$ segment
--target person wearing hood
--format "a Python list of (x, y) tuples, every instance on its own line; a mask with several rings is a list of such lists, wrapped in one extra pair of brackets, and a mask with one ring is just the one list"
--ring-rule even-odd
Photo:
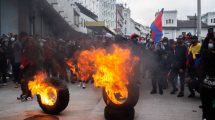
[(201, 55), (203, 52), (208, 50), (208, 46), (209, 42), (210, 39), (214, 38), (214, 32), (213, 28), (209, 28), (208, 31), (208, 33), (204, 41), (203, 42), (200, 52)]
[(201, 78), (200, 76), (201, 84), (201, 97), (202, 105), (203, 115), (203, 119), (210, 120), (215, 120), (215, 114), (214, 116), (215, 110), (215, 63), (214, 65), (215, 59), (215, 38), (211, 38), (208, 42), (208, 49), (203, 52), (201, 60)]

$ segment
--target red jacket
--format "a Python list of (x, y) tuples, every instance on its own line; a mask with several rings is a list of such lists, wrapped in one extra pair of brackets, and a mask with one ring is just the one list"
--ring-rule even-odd
[[(30, 53), (26, 53), (27, 50), (35, 51), (33, 49), (33, 46), (25, 46), (27, 47), (23, 48), (21, 55), (21, 65), (23, 65), (25, 67), (31, 65), (35, 65), (36, 64), (35, 61), (29, 59), (29, 58), (25, 55)], [(29, 54), (29, 56), (30, 56), (30, 55)]]

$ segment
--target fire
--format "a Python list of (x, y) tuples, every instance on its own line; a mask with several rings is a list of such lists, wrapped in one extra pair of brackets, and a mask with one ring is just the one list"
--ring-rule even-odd
[(33, 81), (29, 81), (28, 85), (30, 92), (31, 90), (32, 95), (39, 95), (41, 96), (41, 100), (42, 104), (48, 105), (51, 106), (55, 104), (57, 97), (57, 89), (55, 88), (44, 80), (46, 80), (46, 74), (42, 72), (39, 72), (38, 74), (34, 76), (34, 80)]
[(73, 60), (68, 59), (70, 60), (67, 60), (66, 62), (70, 69), (73, 73), (74, 74), (78, 76), (78, 71), (77, 71), (75, 66), (72, 61)]
[(82, 80), (86, 80), (90, 77), (92, 76), (94, 80), (94, 85), (97, 87), (104, 87), (109, 98), (113, 103), (118, 104), (122, 104), (124, 100), (128, 97), (128, 93), (127, 86), (129, 83), (129, 78), (130, 76), (131, 78), (134, 65), (138, 62), (139, 58), (135, 56), (132, 56), (130, 49), (126, 48), (123, 48), (119, 46), (114, 44), (111, 51), (104, 49), (99, 48), (101, 49), (86, 50), (81, 52), (79, 56), (77, 61), (79, 62), (77, 64), (78, 68), (79, 78)]

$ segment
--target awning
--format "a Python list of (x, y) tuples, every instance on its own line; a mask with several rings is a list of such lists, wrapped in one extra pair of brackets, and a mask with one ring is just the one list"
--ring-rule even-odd
[(62, 37), (69, 36), (67, 35), (74, 37), (72, 38), (76, 38), (84, 34), (81, 34), (83, 33), (78, 32), (72, 28), (58, 12), (54, 9), (52, 5), (51, 5), (45, 0), (35, 0), (35, 1), (34, 5), (35, 3), (43, 16), (43, 18), (47, 25), (49, 25), (50, 28), (55, 36)]
[(85, 23), (87, 28), (91, 29), (92, 31), (93, 29), (93, 32), (99, 35), (103, 35), (107, 33), (109, 33), (114, 36), (117, 34), (112, 30), (107, 27), (104, 21), (94, 21), (92, 22), (87, 22)]

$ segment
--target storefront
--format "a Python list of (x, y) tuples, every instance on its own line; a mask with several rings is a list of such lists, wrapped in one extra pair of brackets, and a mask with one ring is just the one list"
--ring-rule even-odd
[(0, 35), (4, 34), (13, 33), (17, 34), (21, 32), (26, 32), (31, 35), (35, 35), (41, 37), (48, 36), (46, 35), (59, 36), (64, 36), (67, 34), (76, 34), (76, 33), (71, 27), (60, 15), (53, 7), (51, 4), (50, 4), (45, 0), (21, 0), (23, 1), (17, 0), (1, 0), (0, 3)]

